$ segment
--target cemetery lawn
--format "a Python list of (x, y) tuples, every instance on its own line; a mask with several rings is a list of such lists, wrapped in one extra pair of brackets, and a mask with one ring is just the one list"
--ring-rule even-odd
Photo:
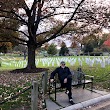
[[(50, 73), (58, 66), (59, 66), (60, 61), (65, 61), (67, 66), (72, 70), (77, 70), (77, 69), (81, 64), (83, 72), (86, 74), (94, 76), (94, 89), (109, 91), (110, 91), (110, 63), (109, 65), (110, 58), (107, 56), (103, 57), (103, 56), (96, 57), (92, 56), (71, 56), (67, 57), (54, 57), (36, 58), (36, 66), (39, 68), (49, 68), (48, 72), (50, 77)], [(39, 75), (38, 73), (26, 74), (18, 73), (20, 74), (13, 74), (8, 71), (15, 69), (24, 68), (26, 65), (27, 60), (23, 60), (23, 57), (17, 57), (19, 56), (14, 57), (10, 56), (0, 56), (1, 61), (0, 74), (0, 102), (7, 98), (8, 98), (13, 95), (18, 93), (24, 89), (32, 85), (31, 84), (32, 79), (37, 79), (39, 82), (40, 84), (41, 80), (41, 72)], [(16, 108), (23, 109), (19, 107), (24, 107), (24, 110), (29, 110), (30, 108), (31, 101), (30, 96), (31, 96), (31, 92), (30, 90), (25, 93), (21, 94), (20, 97), (17, 98), (6, 103), (2, 104), (2, 106), (0, 106), (0, 110), (19, 110), (14, 108)], [(103, 64), (103, 65), (100, 64), (104, 63)], [(98, 61), (95, 61), (96, 60)], [(20, 105), (22, 106), (19, 106)]]
[[(49, 68), (49, 73), (57, 67), (59, 66), (60, 61), (65, 61), (67, 66), (70, 67), (71, 70), (77, 70), (80, 64), (82, 66), (83, 72), (87, 73), (86, 74), (94, 76), (94, 82), (102, 87), (102, 85), (104, 85), (103, 88), (106, 88), (108, 91), (110, 87), (110, 73), (109, 75), (110, 71), (110, 57), (108, 56), (67, 56), (61, 57), (63, 56), (59, 56), (55, 57), (36, 57), (36, 66), (39, 68)], [(15, 55), (17, 56), (8, 56), (4, 55), (6, 56), (0, 56), (1, 62), (0, 60), (1, 64), (0, 71), (8, 71), (21, 68), (25, 68), (27, 64), (27, 60), (24, 60), (23, 57), (19, 56)]]

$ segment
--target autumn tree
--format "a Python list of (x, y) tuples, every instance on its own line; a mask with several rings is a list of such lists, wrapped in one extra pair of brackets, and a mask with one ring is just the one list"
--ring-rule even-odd
[(8, 27), (13, 27), (14, 29), (18, 29), (19, 25), (18, 22), (14, 21), (10, 19), (6, 19), (2, 18), (0, 20), (0, 28), (1, 26), (0, 33), (0, 51), (5, 52), (6, 54), (7, 50), (11, 50), (14, 46), (20, 44), (16, 42), (18, 41), (16, 39), (12, 39), (12, 38), (14, 35), (17, 39), (19, 35), (19, 33), (17, 32), (11, 31), (8, 29), (3, 30), (5, 29), (3, 28), (7, 26)]
[[(17, 37), (13, 36), (12, 35), (13, 39), (17, 39), (21, 44), (27, 45), (28, 49), (28, 61), (26, 69), (30, 71), (31, 70), (36, 69), (35, 62), (35, 51), (37, 48), (43, 46), (41, 45), (59, 36), (61, 31), (66, 27), (69, 22), (73, 19), (77, 11), (81, 5), (84, 1), (84, 0), (77, 1), (77, 2), (69, 0), (65, 2), (65, 0), (33, 0), (29, 6), (27, 3), (27, 1), (23, 0), (3, 0), (1, 1), (0, 2), (0, 17), (2, 17), (4, 19), (11, 19), (16, 21), (20, 23), (20, 25), (25, 25), (25, 26), (27, 29), (27, 33), (24, 32), (24, 31), (17, 29), (12, 28), (14, 27), (6, 27), (8, 26), (3, 27), (1, 26), (0, 28), (5, 29), (3, 30), (7, 29), (21, 33), (23, 36), (24, 37), (15, 38)], [(52, 26), (57, 24), (53, 21), (54, 16), (58, 16), (56, 15), (68, 15), (68, 20), (60, 26), (57, 29)], [(52, 28), (56, 29), (50, 34), (51, 33), (49, 33)], [(67, 12), (64, 11), (66, 9), (71, 9), (71, 11)], [(59, 11), (62, 7), (63, 11), (62, 12)], [(46, 34), (43, 33), (48, 33)], [(44, 35), (43, 37), (42, 34)], [(23, 12), (20, 12), (21, 11)]]
[(42, 48), (47, 51), (49, 46), (51, 45), (49, 43), (45, 43)]
[[(72, 19), (74, 20), (76, 24), (79, 24), (80, 29), (74, 33), (71, 34), (72, 38), (73, 37), (71, 40), (73, 43), (72, 44), (74, 44), (75, 41), (76, 42), (77, 42), (81, 44), (81, 46), (86, 44), (85, 42), (90, 38), (91, 40), (90, 41), (95, 43), (95, 47), (99, 46), (101, 45), (103, 41), (101, 39), (99, 34), (97, 33), (101, 33), (103, 28), (110, 29), (109, 22), (110, 24), (110, 3), (109, 3), (110, 1), (105, 1), (107, 0), (103, 1), (93, 0), (94, 1), (90, 0), (88, 0), (84, 2), (83, 6), (81, 6), (77, 12), (76, 16)], [(90, 37), (91, 35), (91, 39)], [(95, 37), (97, 38), (94, 38)], [(95, 40), (92, 40), (93, 39)]]
[(12, 44), (9, 42), (3, 42), (3, 40), (0, 44), (0, 52), (7, 53), (7, 51), (12, 49)]

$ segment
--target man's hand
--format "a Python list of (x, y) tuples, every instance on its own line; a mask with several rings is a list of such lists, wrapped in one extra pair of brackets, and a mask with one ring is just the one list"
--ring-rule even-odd
[(65, 78), (64, 81), (64, 83), (67, 83), (67, 78)]
[(53, 83), (54, 79), (50, 79), (50, 82)]

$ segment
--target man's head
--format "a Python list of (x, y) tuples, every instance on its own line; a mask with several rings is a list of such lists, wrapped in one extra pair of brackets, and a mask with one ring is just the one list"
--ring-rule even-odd
[(63, 61), (62, 60), (60, 64), (63, 69), (65, 66), (65, 62)]

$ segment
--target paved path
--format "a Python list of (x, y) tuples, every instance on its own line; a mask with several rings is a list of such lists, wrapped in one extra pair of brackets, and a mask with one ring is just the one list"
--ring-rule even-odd
[(48, 99), (46, 100), (47, 110), (57, 110), (61, 108), (61, 107), (52, 101), (53, 100)]
[(105, 101), (105, 100), (98, 103), (85, 108), (83, 109), (86, 110), (110, 110), (110, 99), (108, 100)]
[[(78, 88), (73, 88), (72, 91), (73, 96), (73, 100), (76, 104), (80, 104), (78, 103), (86, 101), (96, 98), (109, 94), (108, 92), (102, 91), (94, 90), (94, 92), (92, 92), (86, 89)], [(47, 102), (47, 110), (58, 110), (62, 108), (65, 108), (71, 105), (70, 104), (68, 101), (68, 97), (65, 93), (65, 91), (62, 92), (57, 92), (57, 100), (56, 101), (57, 103), (55, 103), (51, 100), (49, 99), (45, 102)], [(53, 94), (51, 96), (54, 100), (54, 94)], [(89, 107), (89, 109), (87, 108), (83, 109), (86, 110), (90, 110), (90, 109)], [(92, 110), (96, 110), (95, 109), (91, 109)], [(59, 105), (56, 104), (58, 103)], [(102, 110), (104, 109), (99, 109)], [(83, 110), (82, 108), (81, 110)], [(105, 110), (107, 110), (106, 108)]]
[[(103, 95), (107, 94), (107, 92), (98, 91), (96, 92), (92, 92), (88, 90), (80, 88), (74, 88), (72, 91), (73, 96), (73, 100), (76, 104), (82, 102), (89, 100), (94, 98), (99, 97)], [(62, 107), (66, 107), (71, 105), (68, 101), (68, 96), (64, 93), (66, 92), (58, 92), (57, 94), (57, 98), (56, 102), (60, 104)], [(53, 98), (54, 100), (54, 94), (50, 96)]]

